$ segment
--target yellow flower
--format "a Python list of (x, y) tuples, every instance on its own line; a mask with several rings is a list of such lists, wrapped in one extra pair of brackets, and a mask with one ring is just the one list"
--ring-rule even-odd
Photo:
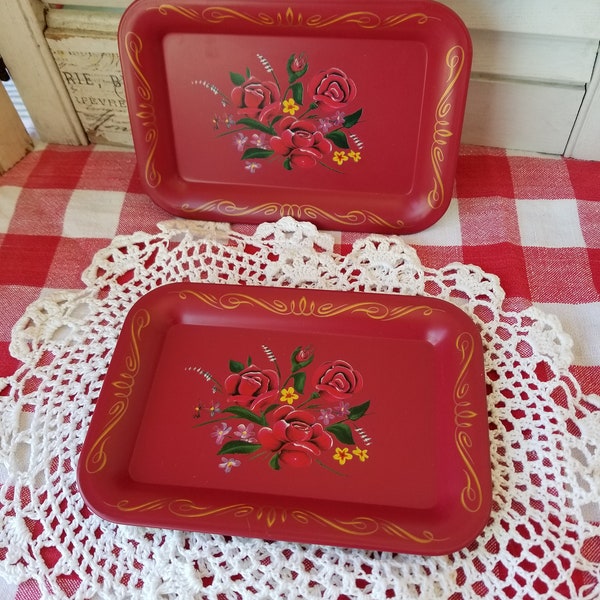
[(294, 388), (291, 385), (289, 388), (285, 388), (281, 390), (280, 402), (286, 402), (291, 405), (294, 401), (298, 399), (299, 397)]
[(364, 449), (356, 448), (351, 452), (356, 456), (357, 456), (360, 461), (363, 462), (369, 458), (367, 449)]
[(361, 155), (359, 151), (355, 151), (353, 150), (348, 153), (348, 156), (354, 160), (354, 162), (357, 162), (361, 160)]
[(300, 106), (296, 104), (295, 100), (293, 98), (289, 98), (289, 99), (283, 101), (283, 112), (286, 113), (291, 114), (289, 115), (294, 116), (297, 111), (299, 110)]
[(343, 448), (337, 447), (334, 454), (333, 458), (338, 461), (340, 465), (344, 465), (346, 461), (351, 460), (353, 457), (348, 448)]
[(337, 163), (337, 164), (341, 166), (344, 162), (348, 160), (348, 155), (346, 155), (345, 151), (335, 151), (333, 157), (333, 161)]

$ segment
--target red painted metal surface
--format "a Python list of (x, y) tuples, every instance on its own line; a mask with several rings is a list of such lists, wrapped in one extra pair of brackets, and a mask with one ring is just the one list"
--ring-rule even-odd
[(120, 52), (134, 142), (145, 189), (155, 202), (170, 212), (187, 218), (259, 223), (289, 215), (331, 229), (408, 234), (429, 227), (445, 213), (451, 198), (471, 64), (471, 37), (459, 18), (445, 6), (428, 0), (277, 3), (228, 1), (218, 5), (192, 0), (167, 5), (154, 0), (138, 0), (126, 11), (119, 29)]
[(90, 508), (108, 520), (132, 524), (422, 554), (443, 554), (465, 546), (479, 534), (490, 516), (491, 492), (486, 396), (481, 341), (475, 324), (459, 309), (445, 301), (416, 297), (185, 283), (162, 286), (139, 301), (127, 316), (87, 436), (77, 471), (81, 491)]

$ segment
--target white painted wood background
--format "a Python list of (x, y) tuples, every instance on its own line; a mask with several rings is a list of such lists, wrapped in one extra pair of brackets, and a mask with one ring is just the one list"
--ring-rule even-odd
[[(474, 46), (474, 60), (463, 133), (463, 142), (600, 160), (600, 67), (596, 62), (600, 41), (600, 1), (594, 0), (441, 0), (462, 17), (471, 32)], [(37, 0), (0, 0), (0, 53), (6, 60), (42, 139), (64, 143), (83, 143), (87, 141), (130, 145), (131, 141), (117, 53), (116, 32), (121, 12), (129, 4), (129, 0), (63, 0), (64, 9), (53, 9)], [(86, 8), (102, 4), (105, 9)]]

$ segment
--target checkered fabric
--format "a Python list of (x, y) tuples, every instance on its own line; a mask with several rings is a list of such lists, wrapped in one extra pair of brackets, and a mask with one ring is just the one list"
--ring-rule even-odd
[[(574, 363), (571, 369), (586, 394), (600, 392), (600, 164), (553, 157), (515, 155), (503, 150), (463, 146), (459, 160), (454, 198), (446, 215), (427, 231), (404, 237), (416, 250), (424, 266), (439, 268), (453, 261), (476, 265), (499, 277), (507, 296), (508, 308), (515, 309), (533, 304), (558, 316), (564, 328), (574, 339)], [(156, 232), (156, 223), (173, 217), (154, 204), (141, 189), (134, 155), (131, 151), (95, 146), (81, 148), (41, 145), (0, 179), (0, 377), (11, 374), (18, 365), (9, 352), (11, 329), (29, 304), (53, 289), (83, 289), (80, 273), (89, 265), (95, 252), (108, 245), (114, 236), (139, 231)], [(0, 597), (28, 600), (40, 597), (40, 591), (24, 584), (16, 588), (0, 584)], [(336, 252), (346, 254), (360, 233), (336, 233)], [(235, 230), (253, 232), (254, 226), (235, 225)]]

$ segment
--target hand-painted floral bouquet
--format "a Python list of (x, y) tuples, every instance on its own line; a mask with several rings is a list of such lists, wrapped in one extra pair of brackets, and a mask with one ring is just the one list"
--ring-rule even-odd
[(347, 110), (356, 98), (357, 91), (355, 83), (342, 69), (334, 67), (311, 74), (305, 54), (291, 54), (286, 65), (286, 84), (282, 85), (269, 61), (262, 55), (257, 56), (266, 73), (266, 78), (255, 77), (247, 67), (245, 74), (230, 72), (230, 80), (234, 86), (229, 95), (222, 92), (213, 84), (204, 80), (197, 82), (219, 97), (223, 111), (212, 116), (213, 127), (224, 135), (233, 136), (233, 144), (249, 172), (254, 173), (261, 168), (264, 161), (280, 159), (285, 169), (309, 168), (319, 165), (337, 171), (345, 164), (357, 164), (361, 159), (362, 142), (350, 129), (357, 125), (362, 115), (361, 107), (347, 115)]
[(313, 367), (314, 353), (312, 347), (297, 347), (291, 354), (290, 373), (283, 377), (277, 358), (268, 347), (262, 346), (270, 366), (262, 369), (249, 358), (245, 363), (230, 360), (229, 373), (222, 384), (203, 368), (191, 367), (187, 370), (199, 373), (211, 387), (211, 398), (196, 405), (194, 418), (199, 420), (198, 427), (210, 427), (211, 435), (218, 446), (217, 455), (221, 457), (220, 467), (227, 473), (240, 466), (245, 455), (264, 459), (272, 469), (278, 470), (284, 467), (305, 467), (315, 463), (334, 470), (350, 461), (365, 462), (369, 457), (367, 447), (372, 443), (365, 430), (355, 425), (368, 412), (370, 401), (353, 402), (363, 389), (363, 377), (345, 360), (326, 361), (317, 367)]

